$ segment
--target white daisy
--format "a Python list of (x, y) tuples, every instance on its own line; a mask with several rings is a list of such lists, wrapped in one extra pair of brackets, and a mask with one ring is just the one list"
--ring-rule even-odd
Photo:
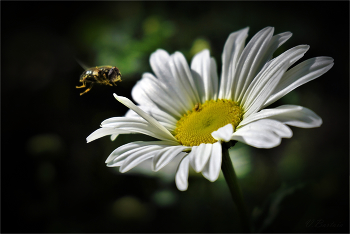
[(88, 142), (107, 135), (113, 140), (120, 134), (142, 133), (154, 137), (158, 141), (142, 142), (133, 142), (120, 146), (110, 154), (106, 161), (108, 167), (120, 167), (120, 172), (126, 172), (145, 160), (152, 158), (154, 171), (158, 171), (176, 157), (183, 157), (176, 172), (175, 180), (178, 190), (187, 190), (189, 166), (211, 181), (215, 181), (219, 176), (222, 160), (222, 142), (239, 141), (258, 148), (270, 148), (278, 146), (283, 138), (291, 138), (292, 132), (288, 125), (305, 128), (319, 127), (322, 123), (322, 119), (312, 111), (302, 106), (290, 105), (283, 105), (275, 108), (263, 109), (299, 86), (320, 76), (329, 70), (333, 65), (333, 59), (329, 57), (318, 57), (309, 59), (287, 70), (309, 50), (309, 45), (298, 45), (271, 60), (274, 51), (290, 38), (293, 33), (287, 32), (273, 36), (274, 27), (266, 27), (257, 33), (244, 48), (249, 28), (245, 28), (229, 35), (222, 54), (222, 71), (220, 83), (218, 78), (216, 63), (206, 49), (193, 57), (190, 68), (180, 51), (170, 55), (165, 51), (159, 49), (150, 56), (150, 63), (155, 75), (146, 72), (132, 90), (132, 96), (138, 106), (128, 99), (114, 94), (115, 98), (130, 109), (124, 117), (115, 117), (103, 121), (100, 128), (87, 137)]

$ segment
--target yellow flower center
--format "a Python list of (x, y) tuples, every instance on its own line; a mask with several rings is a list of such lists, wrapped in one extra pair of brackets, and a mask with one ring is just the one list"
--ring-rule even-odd
[(189, 111), (177, 122), (175, 131), (174, 132), (175, 137), (182, 145), (189, 146), (197, 146), (203, 143), (214, 143), (217, 141), (211, 135), (212, 132), (217, 130), (222, 127), (230, 123), (232, 124), (234, 129), (242, 121), (243, 111), (240, 106), (236, 103), (230, 100), (222, 99), (215, 100), (217, 101), (211, 100), (207, 101), (203, 104), (198, 104), (190, 111)]

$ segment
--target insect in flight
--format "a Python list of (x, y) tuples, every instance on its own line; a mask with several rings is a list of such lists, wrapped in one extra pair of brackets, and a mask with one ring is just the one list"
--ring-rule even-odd
[(87, 87), (86, 84), (90, 82), (90, 86), (83, 92), (79, 94), (82, 95), (87, 92), (91, 90), (92, 87), (95, 83), (105, 85), (113, 86), (112, 83), (116, 86), (115, 82), (122, 81), (121, 79), (121, 75), (120, 71), (117, 67), (113, 66), (97, 66), (95, 67), (89, 68), (84, 71), (80, 77), (79, 81), (83, 83), (81, 86), (76, 86), (76, 88), (82, 88)]

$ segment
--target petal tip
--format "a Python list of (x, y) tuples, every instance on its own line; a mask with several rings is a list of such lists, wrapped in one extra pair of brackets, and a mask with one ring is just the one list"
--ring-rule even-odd
[(177, 186), (178, 190), (181, 191), (185, 191), (189, 188), (187, 187), (181, 187)]
[(231, 137), (233, 133), (233, 128), (232, 124), (228, 124), (223, 127), (219, 128), (218, 130), (211, 133), (212, 137), (217, 140), (221, 140), (225, 142), (227, 142), (231, 140)]
[(316, 122), (316, 127), (320, 127), (323, 123), (323, 121), (321, 117), (317, 123)]

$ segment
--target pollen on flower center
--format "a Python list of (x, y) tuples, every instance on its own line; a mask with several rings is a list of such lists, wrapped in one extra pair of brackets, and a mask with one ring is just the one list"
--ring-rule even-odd
[(243, 112), (240, 106), (236, 103), (230, 100), (222, 99), (215, 100), (217, 101), (211, 100), (207, 101), (203, 104), (198, 104), (190, 111), (189, 111), (177, 122), (175, 131), (174, 132), (175, 137), (182, 145), (189, 146), (197, 146), (203, 143), (214, 143), (217, 141), (211, 135), (212, 132), (217, 130), (222, 127), (230, 123), (232, 124), (234, 129), (241, 122), (242, 118)]

